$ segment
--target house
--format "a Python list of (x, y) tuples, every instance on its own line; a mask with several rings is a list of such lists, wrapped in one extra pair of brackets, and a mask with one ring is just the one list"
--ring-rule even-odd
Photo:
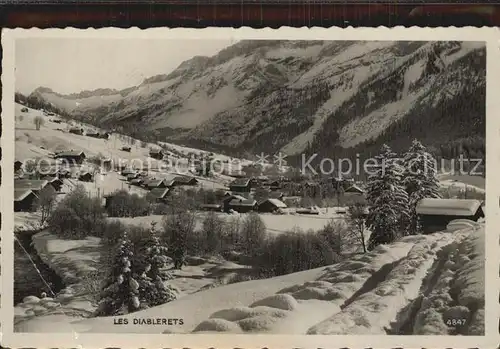
[(85, 153), (82, 151), (76, 151), (70, 150), (72, 151), (65, 151), (57, 153), (55, 156), (56, 159), (61, 159), (66, 162), (73, 164), (82, 164), (86, 157)]
[(86, 182), (91, 182), (93, 180), (93, 176), (90, 172), (86, 171), (82, 172), (81, 172), (78, 177), (78, 180)]
[(164, 155), (163, 151), (160, 149), (150, 149), (149, 156), (156, 159), (161, 160), (163, 159)]
[(127, 146), (125, 146), (121, 148), (121, 150), (127, 152), (131, 152), (131, 147)]
[(228, 202), (228, 204), (229, 210), (233, 210), (240, 213), (245, 213), (250, 212), (256, 210), (258, 206), (256, 200), (252, 199), (240, 199), (234, 198)]
[(55, 191), (53, 187), (48, 184), (50, 183), (46, 180), (34, 180), (24, 179), (14, 180), (14, 185), (15, 189), (19, 188), (28, 189), (32, 190), (38, 197), (39, 193), (48, 188), (52, 188), (48, 190), (53, 190)]
[(268, 198), (260, 203), (259, 203), (258, 207), (258, 211), (261, 212), (274, 212), (280, 209), (286, 208), (288, 206), (283, 202), (281, 200)]
[(143, 184), (144, 180), (140, 178), (135, 178), (137, 179), (133, 179), (129, 181), (129, 184), (137, 186), (141, 186)]
[(143, 187), (144, 185), (147, 189), (151, 190), (155, 188), (166, 188), (167, 186), (164, 180), (150, 179), (145, 181), (144, 180)]
[(83, 135), (84, 132), (83, 128), (73, 127), (71, 127), (68, 132), (73, 134), (82, 135)]
[(218, 204), (202, 204), (200, 207), (200, 209), (206, 211), (221, 212), (222, 210), (222, 205)]
[(14, 172), (16, 172), (22, 169), (23, 163), (23, 162), (19, 160), (15, 160), (14, 163)]
[(481, 205), (481, 201), (468, 199), (446, 199), (424, 198), (417, 203), (416, 212), (421, 220), (422, 229), (424, 233), (430, 233), (438, 231), (446, 230), (447, 225), (453, 220), (458, 219), (466, 219), (474, 221), (477, 221), (485, 216)]
[(230, 183), (229, 187), (231, 192), (250, 192), (251, 190), (251, 180), (248, 178), (239, 178)]
[(126, 176), (126, 180), (130, 182), (133, 180), (138, 179), (139, 175), (138, 173), (131, 173)]
[(136, 170), (130, 169), (124, 169), (121, 171), (121, 175), (125, 177), (127, 177), (132, 174), (136, 174), (137, 172)]
[(36, 210), (36, 202), (38, 198), (36, 194), (32, 190), (28, 188), (15, 188), (14, 193), (14, 212), (31, 212)]
[(360, 187), (355, 184), (354, 184), (352, 185), (351, 185), (344, 190), (344, 193), (363, 194), (364, 192), (364, 190), (360, 188)]
[(60, 192), (64, 181), (57, 177), (53, 177), (51, 178), (47, 178), (47, 180), (51, 186), (55, 189), (56, 192)]
[(302, 197), (298, 196), (285, 196), (281, 199), (279, 200), (283, 201), (287, 206), (297, 206), (300, 204)]
[(197, 179), (193, 177), (183, 176), (177, 176), (172, 180), (178, 185), (196, 185), (198, 184), (198, 180)]
[(229, 203), (234, 199), (240, 200), (243, 201), (248, 199), (240, 195), (230, 194), (226, 194), (225, 198), (222, 200), (223, 204), (223, 211), (225, 212), (229, 212), (230, 208), (230, 207)]
[(282, 201), (284, 197), (284, 194), (281, 192), (277, 191), (273, 191), (269, 193), (268, 196), (269, 199), (277, 199)]
[(167, 196), (171, 189), (170, 188), (162, 187), (164, 188), (156, 187), (158, 188), (153, 188), (148, 194), (148, 196), (158, 202), (165, 202), (167, 197)]
[(85, 135), (89, 137), (97, 138), (101, 138), (99, 133), (91, 133), (87, 132)]

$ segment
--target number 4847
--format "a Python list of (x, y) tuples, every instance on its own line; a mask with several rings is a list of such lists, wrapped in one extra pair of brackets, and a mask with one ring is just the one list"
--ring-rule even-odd
[(446, 325), (449, 326), (464, 326), (466, 323), (466, 319), (449, 319), (446, 321)]

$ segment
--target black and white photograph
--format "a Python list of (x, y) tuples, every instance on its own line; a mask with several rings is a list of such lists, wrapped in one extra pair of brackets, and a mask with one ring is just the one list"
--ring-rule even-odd
[(22, 37), (15, 40), (14, 129), (13, 216), (13, 332), (20, 333), (199, 334), (331, 335), (444, 336), (485, 336), (486, 176), (487, 44), (479, 34), (475, 40), (433, 40), (429, 34), (418, 40), (395, 40), (379, 35), (379, 39), (331, 40), (248, 38), (229, 35), (209, 38), (141, 37), (102, 38), (96, 36)]

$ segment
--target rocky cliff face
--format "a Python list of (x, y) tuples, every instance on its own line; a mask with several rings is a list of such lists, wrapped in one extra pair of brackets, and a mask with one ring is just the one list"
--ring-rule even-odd
[(42, 99), (75, 117), (106, 126), (119, 126), (129, 130), (154, 131), (168, 140), (250, 152), (283, 152), (290, 155), (308, 151), (328, 152), (334, 149), (351, 149), (368, 146), (374, 146), (383, 141), (402, 143), (412, 137), (427, 138), (434, 144), (474, 134), (484, 138), (486, 78), (486, 57), (484, 44), (480, 42), (360, 42), (338, 41), (242, 41), (221, 51), (218, 55), (211, 57), (195, 57), (183, 63), (171, 73), (148, 78), (141, 85), (120, 91), (103, 89), (67, 96), (58, 94), (45, 88), (36, 89), (30, 97)]

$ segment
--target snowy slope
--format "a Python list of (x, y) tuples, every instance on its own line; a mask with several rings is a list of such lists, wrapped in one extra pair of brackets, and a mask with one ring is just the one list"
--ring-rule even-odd
[[(124, 316), (128, 318), (182, 318), (185, 324), (175, 326), (113, 325), (113, 317), (86, 319), (81, 319), (54, 312), (49, 315), (37, 317), (16, 324), (16, 331), (148, 333), (225, 332), (235, 333), (330, 334), (383, 334), (404, 329), (410, 334), (419, 332), (436, 317), (429, 310), (450, 314), (457, 311), (453, 296), (460, 305), (461, 314), (468, 313), (473, 320), (463, 333), (479, 333), (484, 330), (484, 287), (484, 225), (458, 222), (450, 225), (449, 230), (429, 235), (405, 237), (398, 242), (385, 246), (380, 246), (371, 252), (334, 265), (268, 279), (249, 281), (210, 289), (192, 294), (163, 305)], [(414, 308), (420, 323), (408, 323), (408, 307)], [(447, 280), (453, 291), (441, 289), (444, 283), (431, 282), (442, 278)], [(446, 307), (435, 308), (438, 303)], [(437, 295), (444, 300), (437, 302)]]
[[(80, 95), (62, 96), (44, 87), (34, 91), (30, 98), (43, 100), (78, 118), (114, 127), (121, 126), (130, 130), (157, 130), (166, 137), (177, 142), (194, 141), (234, 150), (276, 152), (280, 150), (287, 154), (299, 153), (309, 146), (320, 147), (318, 139), (329, 139), (332, 146), (351, 147), (378, 137), (395, 122), (426, 108), (440, 110), (443, 104), (452, 101), (467, 88), (485, 89), (484, 44), (479, 42), (437, 42), (259, 41), (242, 41), (211, 57), (196, 57), (183, 63), (172, 72), (147, 79), (140, 85), (123, 91), (101, 90)], [(471, 114), (471, 118), (484, 116)]]

